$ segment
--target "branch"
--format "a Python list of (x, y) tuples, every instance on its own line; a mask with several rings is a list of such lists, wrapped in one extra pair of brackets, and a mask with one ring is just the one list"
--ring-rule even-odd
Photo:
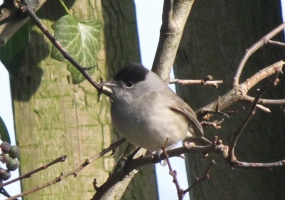
[[(109, 177), (106, 182), (102, 185), (100, 187), (96, 188), (97, 192), (93, 197), (92, 199), (95, 200), (101, 199), (101, 197), (112, 189), (114, 185), (118, 184), (121, 181), (127, 179), (128, 179), (130, 175), (132, 177), (139, 167), (146, 165), (158, 163), (166, 159), (166, 158), (165, 154), (161, 154), (159, 151), (154, 154), (143, 157), (137, 158), (133, 160), (127, 160), (121, 170)], [(226, 155), (223, 157), (227, 157), (227, 150), (229, 148), (217, 142), (212, 145), (204, 146), (197, 146), (193, 143), (189, 143), (189, 145), (187, 145), (187, 148), (183, 147), (172, 149), (167, 151), (167, 155), (170, 157), (179, 157), (181, 154), (186, 153), (198, 153), (205, 154), (211, 152), (218, 152), (223, 155)]]
[[(220, 111), (239, 101), (243, 101), (248, 100), (247, 93), (247, 92), (259, 82), (264, 79), (276, 73), (276, 71), (277, 71), (281, 72), (285, 62), (281, 61), (275, 63), (261, 70), (249, 78), (244, 82), (235, 87), (227, 93), (220, 97), (216, 100), (200, 109), (196, 112), (198, 119), (202, 119), (204, 115), (208, 113), (212, 113), (216, 112), (216, 109), (218, 105), (219, 111)], [(275, 100), (275, 105), (276, 104), (278, 103), (283, 104), (284, 100), (280, 101), (281, 100)], [(260, 103), (265, 102), (261, 99), (257, 101)]]
[(263, 37), (248, 49), (247, 49), (245, 54), (240, 62), (234, 78), (233, 83), (233, 87), (238, 87), (239, 83), (239, 79), (240, 77), (246, 62), (247, 62), (248, 58), (257, 50), (265, 44), (267, 44), (270, 39), (282, 31), (285, 27), (285, 23), (283, 23), (277, 27), (270, 32), (266, 35)]
[(185, 24), (193, 4), (194, 0), (183, 0), (179, 1), (169, 0), (165, 0), (164, 3), (162, 21), (162, 26), (161, 26), (159, 42), (153, 64), (152, 69), (155, 73), (159, 75), (164, 81), (169, 81), (169, 75), (175, 59), (177, 51), (181, 38)]
[(211, 162), (208, 168), (205, 173), (205, 175), (201, 178), (197, 178), (195, 182), (187, 189), (185, 190), (181, 189), (179, 182), (177, 178), (177, 171), (172, 169), (171, 163), (170, 162), (169, 157), (166, 151), (166, 149), (165, 147), (168, 141), (168, 138), (165, 144), (162, 148), (163, 153), (166, 158), (166, 161), (169, 168), (169, 173), (173, 178), (173, 182), (175, 185), (177, 190), (178, 198), (180, 200), (182, 200), (187, 192), (188, 192), (198, 184), (204, 180), (209, 179), (209, 171), (212, 166), (213, 166), (214, 162), (215, 161), (211, 161)]
[(279, 45), (280, 46), (285, 47), (285, 43), (279, 42), (278, 41), (266, 40), (266, 43), (275, 45)]
[(180, 186), (179, 182), (177, 178), (177, 174), (176, 170), (173, 170), (170, 162), (169, 157), (166, 151), (166, 147), (168, 142), (168, 137), (167, 139), (164, 146), (161, 148), (163, 152), (164, 156), (165, 154), (167, 164), (169, 168), (169, 173), (173, 178), (173, 183), (175, 184), (177, 192), (178, 198), (180, 200), (182, 200), (183, 199), (185, 194), (184, 195), (183, 191)]
[(214, 86), (216, 88), (219, 86), (217, 85), (223, 83), (223, 81), (221, 80), (205, 80), (207, 81), (203, 80), (188, 80), (174, 79), (170, 79), (169, 82), (169, 84), (174, 84), (176, 83), (184, 85), (188, 85), (192, 84), (191, 85), (195, 84), (208, 85)]
[(268, 77), (276, 73), (276, 71), (281, 72), (284, 64), (285, 64), (285, 62), (281, 60), (281, 61), (275, 63), (263, 69), (262, 69), (249, 78), (244, 82), (237, 87), (242, 88), (243, 88), (243, 91), (241, 91), (245, 94), (258, 83)]
[(14, 179), (4, 183), (0, 183), (0, 187), (3, 187), (22, 179), (29, 178), (34, 174), (40, 171), (44, 170), (53, 165), (59, 162), (64, 162), (66, 160), (67, 156), (68, 155), (65, 155), (61, 156), (49, 163), (27, 173)]
[(280, 161), (271, 163), (254, 163), (242, 162), (237, 160), (229, 164), (233, 167), (238, 168), (267, 168), (280, 167), (284, 167), (285, 165), (285, 160)]
[(83, 163), (77, 168), (73, 170), (66, 173), (61, 173), (60, 176), (42, 185), (30, 190), (14, 196), (12, 197), (10, 197), (6, 200), (10, 200), (30, 194), (40, 190), (46, 187), (50, 186), (59, 182), (65, 178), (69, 176), (74, 175), (75, 178), (79, 172), (88, 165), (90, 164), (107, 153), (111, 151), (113, 151), (120, 145), (124, 142), (125, 142), (125, 139), (123, 138), (118, 141), (111, 144), (108, 148), (104, 149), (103, 150), (103, 151), (96, 155), (90, 158), (86, 159), (84, 163)]
[[(131, 169), (126, 167), (127, 168), (123, 167), (128, 165), (132, 160), (132, 158), (137, 158), (145, 156), (146, 150), (141, 148), (138, 151), (136, 150), (128, 156), (127, 160), (123, 157), (120, 158), (106, 182), (104, 183), (99, 187), (97, 187), (96, 182), (94, 186), (96, 192), (93, 197), (92, 200), (110, 200), (108, 199), (119, 200), (123, 196), (124, 192), (128, 186), (130, 182), (139, 170), (136, 168)], [(130, 150), (125, 150), (128, 151)]]
[(242, 131), (250, 119), (255, 113), (257, 103), (263, 93), (271, 87), (274, 86), (276, 86), (279, 81), (278, 76), (280, 71), (276, 70), (275, 72), (275, 76), (273, 78), (262, 90), (258, 90), (254, 101), (252, 104), (251, 108), (248, 113), (242, 121), (235, 132), (234, 133), (232, 138), (229, 144), (229, 148), (228, 157), (229, 162), (232, 163), (237, 160), (234, 151), (234, 149), (236, 145), (236, 143)]
[[(262, 104), (273, 105), (280, 105), (285, 104), (285, 99), (262, 99), (262, 98), (258, 100), (258, 103)], [(242, 99), (246, 101), (252, 102), (254, 101), (254, 97), (251, 97), (247, 95)]]
[(195, 186), (204, 180), (209, 179), (210, 177), (209, 172), (211, 168), (215, 163), (215, 162), (216, 161), (212, 160), (209, 165), (208, 168), (205, 173), (203, 177), (201, 178), (197, 178), (193, 184), (187, 189), (182, 192), (185, 194), (195, 187)]

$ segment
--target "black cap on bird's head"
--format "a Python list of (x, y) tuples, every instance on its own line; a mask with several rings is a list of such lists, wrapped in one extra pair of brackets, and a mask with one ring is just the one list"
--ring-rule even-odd
[(138, 63), (132, 63), (127, 65), (117, 72), (117, 73), (114, 78), (115, 81), (122, 81), (126, 83), (127, 82), (137, 83), (146, 79), (146, 76), (149, 71), (149, 70), (145, 68), (142, 64)]
[(114, 88), (121, 88), (130, 89), (136, 84), (140, 82), (142, 82), (146, 79), (147, 75), (149, 72), (149, 70), (139, 63), (132, 63), (127, 65), (117, 72), (117, 73), (114, 78), (110, 81), (101, 83), (104, 87), (105, 86), (109, 87), (112, 91), (116, 90), (118, 90)]

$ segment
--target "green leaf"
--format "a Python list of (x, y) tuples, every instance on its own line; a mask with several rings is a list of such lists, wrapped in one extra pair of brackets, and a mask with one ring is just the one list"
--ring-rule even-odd
[(0, 116), (0, 130), (1, 140), (4, 141), (11, 143), (8, 131), (4, 122)]
[(16, 75), (20, 70), (21, 65), (20, 64), (24, 56), (24, 51), (28, 43), (29, 35), (29, 26), (27, 22), (26, 24), (19, 29), (7, 42), (7, 43), (3, 45), (0, 49), (0, 59), (3, 64), (11, 75)]
[[(97, 63), (97, 53), (100, 48), (100, 43), (99, 39), (100, 35), (101, 24), (97, 22), (79, 22), (75, 16), (68, 15), (59, 19), (52, 27), (54, 31), (54, 35), (64, 48), (80, 65), (89, 69), (88, 72), (91, 76), (95, 70), (94, 68)], [(79, 71), (69, 62), (67, 68), (70, 72), (72, 77), (72, 82), (75, 84), (82, 82), (85, 79)], [(60, 61), (66, 61), (62, 54), (53, 46), (51, 55), (53, 59)]]

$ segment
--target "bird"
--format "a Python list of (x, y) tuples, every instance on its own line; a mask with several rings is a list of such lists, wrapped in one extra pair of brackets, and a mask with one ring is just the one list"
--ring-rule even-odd
[(166, 83), (156, 74), (149, 70), (139, 63), (132, 63), (127, 65), (117, 72), (113, 79), (107, 82), (100, 83), (112, 91), (111, 98), (111, 117), (113, 125), (118, 132), (131, 144), (144, 148), (151, 152), (157, 151), (161, 149), (167, 140), (167, 148), (171, 148), (179, 142), (189, 138), (196, 140), (204, 145), (212, 143), (204, 137), (203, 129), (192, 108), (170, 89)]

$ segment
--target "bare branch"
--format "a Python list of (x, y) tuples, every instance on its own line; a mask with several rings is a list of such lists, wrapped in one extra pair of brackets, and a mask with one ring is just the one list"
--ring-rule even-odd
[(249, 78), (238, 86), (241, 88), (243, 88), (243, 91), (241, 91), (245, 94), (258, 83), (268, 77), (276, 73), (276, 71), (277, 71), (281, 72), (284, 64), (285, 64), (285, 62), (283, 61), (279, 61), (267, 67), (262, 69)]
[(269, 112), (271, 112), (270, 109), (259, 104), (257, 104), (256, 107), (265, 112), (271, 113)]
[(183, 199), (184, 195), (183, 191), (180, 186), (179, 182), (177, 178), (177, 174), (176, 170), (173, 170), (171, 164), (169, 160), (169, 157), (166, 151), (166, 148), (165, 147), (167, 146), (168, 138), (167, 138), (166, 142), (164, 146), (163, 148), (162, 146), (162, 150), (166, 158), (166, 161), (169, 168), (169, 173), (172, 177), (173, 179), (173, 183), (175, 184), (178, 196), (178, 199), (181, 200)]
[(280, 32), (285, 28), (285, 23), (283, 23), (277, 27), (270, 32), (266, 35), (263, 37), (248, 49), (247, 49), (245, 54), (240, 62), (235, 75), (233, 82), (233, 87), (238, 87), (239, 83), (239, 79), (245, 65), (245, 64), (250, 56), (257, 50), (265, 44), (266, 44), (268, 40), (269, 40)]
[(20, 176), (19, 177), (4, 183), (0, 183), (0, 187), (3, 187), (10, 184), (22, 179), (29, 178), (34, 174), (42, 170), (44, 170), (53, 165), (59, 162), (64, 162), (66, 160), (67, 156), (68, 155), (64, 155), (62, 156), (61, 156), (49, 163), (38, 168), (34, 170), (32, 170), (32, 171)]
[[(65, 178), (71, 175), (74, 175), (75, 178), (79, 172), (85, 167), (96, 160), (101, 157), (107, 153), (111, 151), (113, 151), (120, 145), (124, 142), (125, 142), (125, 139), (123, 138), (118, 141), (111, 144), (108, 148), (104, 149), (103, 150), (103, 151), (96, 155), (90, 158), (86, 159), (84, 163), (83, 163), (77, 168), (73, 170), (66, 173), (61, 173), (60, 176), (59, 176), (52, 180), (42, 185), (30, 190), (14, 196), (8, 198), (8, 200), (10, 200), (30, 194), (40, 190), (44, 188), (59, 182)], [(50, 163), (53, 163), (53, 165), (55, 161), (54, 161)]]
[(164, 81), (168, 81), (170, 72), (174, 62), (177, 51), (181, 38), (185, 24), (193, 4), (194, 0), (185, 0), (179, 1), (169, 0), (165, 0), (164, 3), (162, 24), (160, 32), (160, 38), (152, 68), (152, 70), (161, 77)]
[(210, 177), (209, 172), (211, 168), (215, 163), (215, 162), (216, 161), (212, 160), (209, 165), (208, 168), (205, 173), (203, 177), (201, 178), (197, 178), (193, 184), (187, 189), (182, 192), (185, 194), (195, 187), (195, 186), (204, 180), (209, 179)]
[(271, 44), (275, 45), (279, 45), (280, 46), (285, 47), (285, 43), (280, 42), (276, 41), (268, 40), (265, 42)]
[(177, 178), (177, 171), (173, 169), (170, 162), (169, 157), (168, 155), (165, 147), (168, 141), (168, 138), (165, 144), (162, 148), (163, 153), (166, 158), (167, 159), (165, 159), (169, 168), (169, 173), (173, 178), (173, 182), (175, 185), (177, 190), (178, 198), (180, 200), (182, 200), (187, 192), (188, 192), (198, 184), (204, 180), (209, 179), (209, 171), (212, 166), (213, 166), (214, 162), (215, 161), (211, 161), (208, 168), (205, 173), (205, 175), (201, 178), (199, 179), (198, 177), (197, 179), (189, 188), (185, 190), (181, 189), (179, 182)]
[[(217, 105), (218, 107), (218, 111), (220, 111), (239, 101), (243, 101), (251, 99), (252, 100), (251, 98), (247, 97), (247, 92), (259, 82), (264, 79), (276, 73), (276, 71), (277, 71), (281, 72), (284, 64), (284, 63), (281, 59), (281, 61), (275, 63), (261, 70), (246, 80), (246, 81), (235, 87), (227, 93), (220, 97), (216, 100), (200, 109), (196, 112), (198, 119), (203, 119), (203, 116), (207, 114), (208, 113), (212, 113), (216, 111), (217, 111)], [(275, 101), (275, 104), (279, 103), (283, 105), (285, 100), (273, 100), (262, 101), (264, 100), (260, 99), (259, 98), (258, 103), (261, 103), (266, 102), (268, 105), (270, 101), (272, 105), (274, 101)]]
[[(285, 99), (261, 99), (263, 98), (259, 99), (258, 103), (266, 105), (280, 105), (285, 104)], [(242, 99), (246, 101), (253, 102), (254, 100), (254, 98), (247, 95)]]
[(231, 163), (237, 160), (235, 156), (234, 149), (236, 145), (236, 143), (242, 131), (250, 119), (255, 113), (256, 106), (258, 102), (259, 99), (264, 92), (271, 87), (276, 85), (279, 81), (278, 76), (280, 71), (278, 70), (275, 71), (275, 75), (273, 78), (262, 90), (258, 90), (254, 101), (252, 104), (251, 108), (248, 113), (242, 121), (235, 132), (234, 133), (231, 140), (229, 144), (229, 148), (228, 155), (229, 155), (228, 159), (230, 163)]
[(280, 161), (271, 163), (252, 163), (237, 161), (237, 160), (235, 161), (231, 163), (230, 162), (230, 166), (237, 168), (267, 168), (280, 167), (284, 167), (285, 165), (285, 160)]
[(215, 88), (219, 87), (218, 86), (218, 84), (220, 84), (224, 82), (221, 80), (205, 80), (207, 81), (203, 80), (188, 80), (174, 79), (170, 79), (169, 82), (169, 84), (174, 84), (176, 83), (184, 85), (193, 84), (209, 85), (216, 87)]

